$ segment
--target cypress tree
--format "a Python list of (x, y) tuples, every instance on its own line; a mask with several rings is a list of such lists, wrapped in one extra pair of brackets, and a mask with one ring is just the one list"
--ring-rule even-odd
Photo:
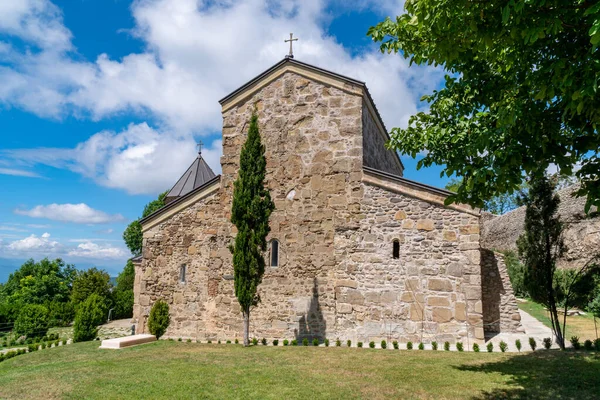
[(557, 213), (560, 201), (559, 196), (554, 193), (554, 186), (546, 176), (540, 176), (531, 179), (529, 192), (523, 196), (523, 202), (526, 206), (526, 213), (524, 223), (524, 232), (519, 238), (517, 243), (520, 256), (523, 260), (526, 267), (524, 280), (529, 294), (533, 300), (545, 305), (550, 313), (552, 329), (556, 336), (556, 340), (561, 349), (565, 349), (564, 335), (561, 329), (557, 309), (556, 289), (554, 282), (554, 276), (556, 269), (556, 261), (566, 250), (562, 236), (563, 226)]
[(255, 111), (251, 118), (247, 138), (241, 150), (238, 177), (234, 183), (231, 221), (238, 229), (234, 244), (230, 247), (233, 257), (235, 294), (240, 304), (244, 322), (244, 346), (249, 346), (249, 323), (251, 307), (257, 305), (260, 299), (257, 293), (257, 287), (261, 283), (265, 267), (264, 253), (267, 245), (266, 238), (270, 230), (269, 223), (269, 217), (274, 208), (270, 195), (264, 184), (266, 169), (265, 149), (261, 142), (258, 124), (258, 117)]

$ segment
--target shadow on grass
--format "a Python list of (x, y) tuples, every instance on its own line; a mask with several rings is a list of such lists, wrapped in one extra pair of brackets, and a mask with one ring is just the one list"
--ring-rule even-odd
[(473, 399), (572, 399), (583, 400), (600, 398), (600, 354), (583, 352), (562, 352), (558, 351), (541, 351), (516, 355), (499, 362), (485, 363), (477, 365), (465, 365), (457, 367), (459, 370), (486, 373), (499, 373), (508, 378), (505, 383), (512, 388), (495, 389), (481, 394)]

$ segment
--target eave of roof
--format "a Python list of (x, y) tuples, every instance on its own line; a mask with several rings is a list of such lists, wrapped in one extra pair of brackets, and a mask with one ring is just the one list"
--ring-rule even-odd
[(454, 194), (453, 192), (433, 186), (425, 184), (412, 180), (393, 174), (375, 169), (370, 167), (364, 166), (363, 170), (368, 173), (385, 178), (396, 181), (400, 183), (406, 184), (441, 195), (446, 197)]
[(142, 225), (150, 221), (156, 217), (161, 215), (167, 211), (175, 207), (179, 204), (185, 201), (199, 192), (217, 182), (221, 180), (221, 175), (217, 175), (212, 179), (183, 196), (178, 198), (159, 209), (153, 213), (144, 218), (139, 221)]
[[(297, 65), (312, 70), (321, 74), (349, 82), (362, 88), (372, 106), (378, 120), (382, 127), (387, 140), (390, 140), (389, 134), (381, 115), (371, 95), (365, 82), (325, 69), (291, 58), (285, 58), (274, 65), (221, 99), (219, 102), (222, 106), (228, 101), (253, 86), (258, 82), (286, 64)], [(396, 152), (396, 156), (403, 170), (405, 168), (401, 159)]]

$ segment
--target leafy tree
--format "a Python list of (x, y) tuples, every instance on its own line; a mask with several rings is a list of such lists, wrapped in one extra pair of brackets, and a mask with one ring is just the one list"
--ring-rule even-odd
[(13, 331), (16, 336), (24, 335), (30, 338), (42, 337), (46, 335), (49, 327), (48, 314), (48, 309), (42, 305), (32, 304), (27, 304), (21, 308), (19, 315), (14, 324)]
[(132, 261), (128, 260), (122, 272), (117, 277), (117, 283), (113, 293), (114, 303), (114, 312), (115, 318), (130, 318), (133, 314), (133, 307), (134, 301), (133, 288), (135, 277), (135, 269)]
[(249, 346), (249, 320), (251, 307), (257, 305), (260, 299), (257, 293), (257, 288), (261, 281), (264, 273), (265, 263), (263, 253), (266, 249), (266, 237), (270, 231), (269, 222), (269, 217), (274, 208), (270, 195), (264, 184), (266, 169), (265, 149), (261, 142), (258, 124), (258, 117), (255, 111), (251, 117), (247, 139), (241, 149), (240, 158), (240, 166), (237, 180), (234, 183), (234, 188), (231, 221), (238, 229), (234, 244), (230, 247), (233, 257), (235, 294), (242, 309), (244, 324), (244, 346)]
[(77, 310), (73, 327), (74, 341), (77, 342), (92, 340), (97, 337), (98, 330), (98, 326), (102, 324), (107, 318), (107, 314), (106, 299), (96, 293), (92, 293), (81, 303)]
[(546, 176), (534, 177), (530, 182), (529, 193), (522, 198), (526, 206), (526, 212), (524, 224), (524, 232), (519, 238), (517, 243), (520, 256), (524, 261), (526, 267), (525, 276), (525, 284), (528, 292), (532, 299), (546, 306), (549, 311), (553, 330), (561, 349), (565, 348), (564, 336), (558, 317), (557, 290), (554, 277), (556, 269), (556, 262), (562, 255), (566, 249), (562, 235), (563, 227), (557, 212), (560, 199), (553, 191), (554, 187)]
[(106, 300), (110, 299), (112, 285), (110, 282), (110, 276), (106, 271), (100, 270), (94, 267), (79, 273), (73, 283), (73, 287), (71, 295), (71, 299), (76, 306), (85, 301), (91, 294), (96, 294)]
[(514, 251), (509, 251), (504, 254), (504, 258), (508, 273), (515, 296), (522, 297), (527, 297), (528, 294), (525, 282), (526, 267), (521, 263)]
[(137, 255), (141, 254), (143, 241), (142, 228), (139, 221), (156, 211), (165, 205), (165, 199), (168, 192), (166, 191), (159, 195), (157, 199), (152, 201), (145, 206), (141, 218), (130, 223), (126, 228), (123, 234), (123, 238), (127, 247), (128, 247), (132, 254)]
[(36, 263), (33, 259), (28, 260), (17, 270), (10, 275), (7, 281), (1, 288), (0, 296), (4, 298), (8, 298), (11, 303), (16, 304), (43, 304), (50, 301), (56, 301), (63, 302), (68, 301), (73, 281), (77, 273), (74, 265), (66, 265), (61, 259), (51, 260), (45, 258)]
[(155, 335), (158, 339), (163, 336), (167, 329), (170, 323), (169, 306), (166, 302), (162, 300), (158, 300), (152, 307), (150, 313), (148, 321), (148, 327), (151, 334)]
[(75, 316), (75, 310), (72, 302), (61, 302), (54, 301), (44, 304), (48, 309), (49, 324), (51, 327), (58, 326), (63, 326), (61, 327), (69, 326), (73, 320)]
[(582, 185), (577, 195), (587, 196), (586, 211), (593, 205), (600, 206), (600, 136), (597, 131), (600, 120), (600, 97), (597, 93), (600, 56), (597, 46), (600, 42), (600, 3), (595, 1), (567, 0), (454, 1), (413, 0), (405, 2), (405, 12), (394, 20), (388, 19), (369, 29), (368, 34), (380, 44), (381, 52), (398, 52), (412, 63), (442, 66), (447, 73), (443, 88), (421, 98), (431, 104), (428, 112), (420, 112), (411, 117), (408, 128), (393, 128), (389, 146), (413, 157), (426, 150), (426, 155), (418, 163), (418, 168), (435, 164), (444, 165), (446, 176), (454, 175), (465, 177), (456, 194), (447, 199), (482, 207), (485, 201), (501, 194), (516, 191), (524, 176), (543, 171), (552, 163), (557, 165), (562, 174), (571, 175), (577, 165), (582, 167), (575, 172)]
[(117, 276), (116, 281), (116, 290), (133, 290), (133, 288), (135, 277), (135, 270), (133, 262), (130, 260), (128, 260), (122, 272)]

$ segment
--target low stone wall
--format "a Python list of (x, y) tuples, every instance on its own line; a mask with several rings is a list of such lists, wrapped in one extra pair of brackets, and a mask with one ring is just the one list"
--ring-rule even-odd
[(481, 249), (481, 256), (482, 297), (483, 307), (483, 315), (484, 329), (486, 337), (501, 332), (522, 332), (521, 319), (518, 308), (505, 263), (503, 255), (486, 249)]
[[(591, 257), (591, 250), (600, 248), (600, 216), (595, 208), (587, 215), (584, 210), (585, 198), (572, 196), (573, 192), (577, 190), (579, 186), (575, 185), (558, 191), (561, 202), (557, 211), (565, 226), (564, 237), (567, 250), (565, 254), (558, 262), (558, 268), (581, 268)], [(517, 209), (500, 216), (496, 216), (489, 213), (482, 213), (482, 247), (498, 251), (517, 250), (516, 243), (524, 228), (525, 206)]]

